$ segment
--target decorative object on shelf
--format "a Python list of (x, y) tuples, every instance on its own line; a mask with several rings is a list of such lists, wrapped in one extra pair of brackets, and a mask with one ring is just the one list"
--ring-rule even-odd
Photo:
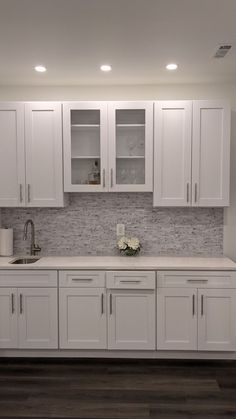
[(98, 161), (95, 160), (94, 164), (93, 165), (92, 171), (89, 174), (89, 178), (88, 183), (91, 184), (96, 184), (94, 185), (100, 184), (100, 172), (98, 166)]
[(119, 249), (121, 254), (125, 254), (127, 256), (133, 256), (138, 254), (141, 248), (141, 245), (139, 239), (135, 237), (128, 238), (124, 236), (118, 240), (117, 245), (118, 249)]

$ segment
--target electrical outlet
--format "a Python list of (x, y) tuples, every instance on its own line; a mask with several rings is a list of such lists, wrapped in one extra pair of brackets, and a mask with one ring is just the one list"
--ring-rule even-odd
[(124, 236), (125, 234), (125, 225), (123, 224), (117, 224), (116, 226), (116, 230), (117, 236)]

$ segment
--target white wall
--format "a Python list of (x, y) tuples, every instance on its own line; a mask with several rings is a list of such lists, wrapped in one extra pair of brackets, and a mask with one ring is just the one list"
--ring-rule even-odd
[(108, 85), (104, 86), (9, 86), (0, 86), (0, 100), (23, 100), (27, 101), (34, 100), (147, 100), (160, 99), (165, 100), (172, 99), (230, 99), (232, 111), (231, 136), (231, 204), (229, 208), (225, 210), (224, 235), (224, 251), (226, 255), (236, 260), (236, 84), (229, 83), (227, 84), (197, 84), (193, 85), (185, 84), (152, 85), (112, 86)]

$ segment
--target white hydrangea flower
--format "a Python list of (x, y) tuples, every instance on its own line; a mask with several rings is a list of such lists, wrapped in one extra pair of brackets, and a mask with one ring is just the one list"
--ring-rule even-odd
[(127, 242), (128, 247), (129, 247), (134, 250), (138, 250), (140, 247), (140, 243), (138, 238), (134, 237), (132, 238), (130, 238)]
[(118, 240), (117, 245), (120, 250), (124, 250), (128, 247), (127, 246), (128, 239), (124, 236), (122, 237)]

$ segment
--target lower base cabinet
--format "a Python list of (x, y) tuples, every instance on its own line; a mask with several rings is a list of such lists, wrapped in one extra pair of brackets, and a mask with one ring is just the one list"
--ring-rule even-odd
[[(194, 273), (163, 273), (158, 276), (162, 286), (157, 288), (157, 350), (183, 350), (216, 351), (236, 351), (236, 293), (235, 274), (227, 273)], [(177, 287), (169, 286), (175, 282)], [(220, 288), (214, 288), (218, 283)]]
[[(9, 271), (0, 271), (0, 348), (9, 349), (58, 349), (58, 304), (57, 281), (57, 271), (51, 271), (16, 271)], [(7, 288), (6, 284), (12, 285)]]

